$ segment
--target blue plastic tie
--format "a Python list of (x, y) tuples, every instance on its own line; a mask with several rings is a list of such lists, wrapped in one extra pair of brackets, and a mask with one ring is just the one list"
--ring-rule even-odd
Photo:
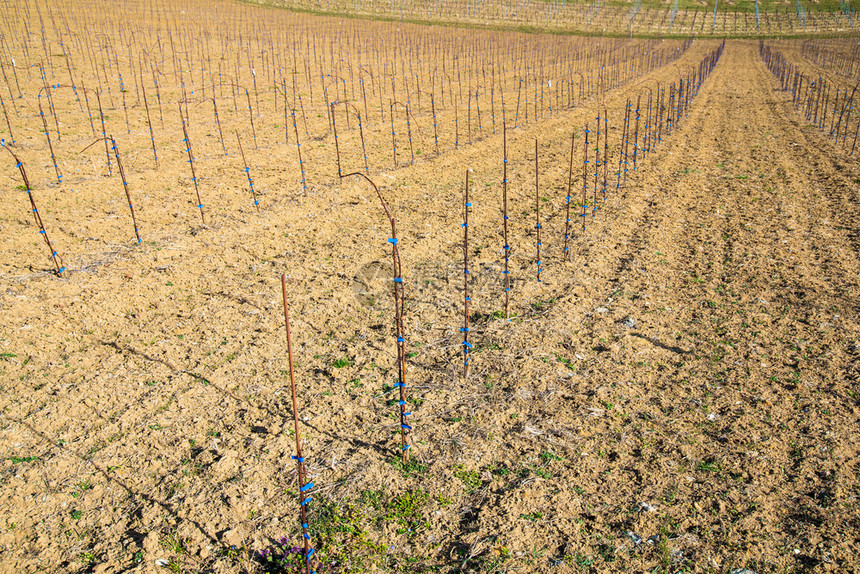
[(468, 348), (473, 348), (472, 344), (471, 344), (467, 341), (463, 341), (463, 343), (462, 344)]
[(311, 482), (312, 483), (308, 483), (302, 487), (300, 489), (301, 492), (304, 492), (312, 488), (313, 488), (314, 484)]
[(466, 203), (465, 206), (467, 207), (471, 207), (472, 205), (472, 203), (468, 202), (470, 203)]
[(408, 444), (406, 445), (401, 449), (404, 451), (408, 450), (409, 449), (411, 445)]
[(394, 245), (397, 245), (398, 241), (398, 238), (390, 238), (389, 237), (388, 242)]
[(464, 332), (469, 332), (469, 328), (467, 327), (463, 327), (459, 329), (461, 330), (459, 331)]
[(58, 272), (58, 274), (60, 274), (66, 270), (66, 267), (61, 267)]
[(315, 549), (311, 548), (308, 552), (307, 557), (306, 555), (306, 560), (309, 562), (313, 553), (314, 553)]
[(299, 462), (304, 462), (304, 459), (305, 458), (292, 455), (291, 454), (291, 459), (296, 460)]
[(311, 540), (311, 538), (307, 533), (303, 533), (304, 538), (307, 540)]
[(400, 277), (395, 277), (394, 280), (395, 283), (402, 283), (403, 281), (404, 280)]
[(307, 529), (308, 528), (308, 524), (306, 523), (302, 523), (301, 526), (303, 529)]
[(41, 234), (45, 234), (46, 233), (45, 230), (39, 230), (40, 235)]
[(401, 337), (398, 337), (397, 340), (398, 343), (405, 342), (405, 338)]
[(412, 430), (412, 428), (410, 425), (403, 423), (399, 426), (401, 426), (401, 428), (408, 430)]
[(301, 506), (305, 506), (311, 502), (312, 501), (312, 497), (308, 497), (301, 502)]
[(204, 206), (205, 205), (201, 204), (197, 206), (199, 207), (197, 208), (201, 208), (201, 210)]
[(406, 402), (401, 400), (402, 401), (398, 401), (398, 405), (402, 405), (401, 406), (406, 404)]
[(403, 416), (410, 416), (413, 414), (410, 412), (405, 412), (400, 414)]

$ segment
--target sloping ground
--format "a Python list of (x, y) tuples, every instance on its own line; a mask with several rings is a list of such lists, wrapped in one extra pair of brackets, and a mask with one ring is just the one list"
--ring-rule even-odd
[[(642, 571), (659, 564), (667, 568), (724, 571), (741, 566), (760, 571), (837, 571), (856, 567), (857, 489), (857, 451), (850, 438), (857, 415), (857, 165), (835, 159), (814, 129), (796, 121), (748, 44), (731, 44), (686, 123), (649, 167), (640, 193), (632, 193), (602, 231), (604, 239), (582, 258), (590, 264), (577, 274), (579, 282), (594, 287), (594, 296), (560, 298), (541, 330), (555, 335), (555, 350), (576, 349), (584, 359), (578, 371), (539, 407), (532, 403), (517, 447), (524, 453), (538, 441), (566, 446), (564, 481), (533, 488), (548, 519), (533, 527), (520, 520), (519, 527), (527, 538), (537, 531), (586, 562), (598, 555), (597, 569)], [(491, 503), (479, 523), (481, 533), (509, 530), (516, 516), (499, 516)], [(636, 511), (640, 501), (656, 507), (656, 512)], [(558, 520), (559, 508), (574, 515), (574, 521)], [(657, 536), (653, 547), (631, 541)], [(546, 434), (529, 438), (528, 425)], [(538, 348), (548, 352), (551, 342), (547, 337)], [(570, 487), (583, 489), (581, 496), (570, 495)]]
[[(182, 226), (197, 216), (188, 209), (166, 209), (149, 222), (156, 232), (139, 249), (107, 252), (62, 281), (40, 272), (3, 287), (1, 476), (0, 571), (163, 571), (156, 560), (175, 570), (229, 572), (274, 568), (258, 551), (297, 543), (296, 494), (279, 273), (289, 277), (307, 458), (315, 485), (311, 528), (324, 571), (670, 571), (850, 571), (858, 567), (858, 453), (853, 434), (858, 415), (858, 164), (837, 154), (819, 132), (797, 117), (758, 57), (756, 43), (731, 42), (683, 122), (573, 237), (571, 262), (562, 262), (561, 241), (570, 131), (594, 120), (596, 109), (581, 109), (509, 135), (515, 285), (510, 322), (494, 317), (503, 305), (500, 284), (500, 135), (378, 178), (398, 218), (409, 303), (409, 390), (414, 406), (414, 462), (405, 468), (393, 462), (398, 424), (388, 391), (395, 378), (386, 226), (374, 197), (358, 182), (316, 187), (303, 202), (270, 193), (262, 215), (254, 214), (244, 194), (223, 194), (210, 229)], [(460, 377), (461, 192), (464, 168), (473, 167), (473, 370), (465, 382)], [(541, 143), (544, 284), (534, 280), (533, 138)], [(715, 46), (697, 42), (677, 65), (650, 75), (665, 84)], [(83, 241), (117, 224), (83, 220), (71, 226)], [(607, 94), (616, 143), (626, 93)]]
[(838, 34), (856, 34), (858, 23), (856, 9), (847, 4), (831, 1), (760, 3), (744, 0), (716, 3), (717, 11), (708, 3), (685, 0), (681, 2), (620, 1), (606, 2), (557, 2), (542, 0), (495, 2), (474, 2), (469, 0), (399, 1), (395, 3), (364, 0), (245, 0), (259, 5), (281, 7), (295, 11), (347, 17), (376, 18), (392, 21), (526, 30), (562, 34), (640, 35), (658, 37), (671, 36), (722, 37), (763, 37), (810, 36), (823, 33)]
[[(839, 86), (840, 90), (852, 90), (857, 83), (858, 78), (846, 73), (840, 67), (825, 67), (818, 64), (811, 58), (805, 55), (802, 49), (803, 45), (802, 41), (794, 40), (790, 41), (780, 41), (766, 42), (766, 44), (780, 51), (790, 64), (797, 67), (799, 71), (805, 75), (816, 79), (820, 77), (832, 85)], [(843, 46), (850, 51), (856, 46), (857, 41), (843, 43)]]

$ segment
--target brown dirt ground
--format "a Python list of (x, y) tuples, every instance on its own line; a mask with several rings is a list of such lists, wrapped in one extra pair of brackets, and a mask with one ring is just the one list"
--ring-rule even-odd
[[(157, 181), (132, 175), (145, 242), (133, 247), (119, 190), (92, 185), (92, 176), (68, 174), (67, 186), (86, 185), (86, 195), (35, 187), (71, 271), (61, 280), (46, 272), (43, 249), (17, 195), (2, 207), (2, 368), (0, 572), (159, 572), (158, 559), (175, 571), (254, 572), (257, 553), (283, 536), (298, 540), (291, 416), (278, 274), (288, 274), (305, 452), (315, 489), (311, 527), (327, 571), (675, 572), (679, 571), (846, 572), (860, 568), (858, 450), (858, 192), (860, 169), (796, 114), (759, 58), (756, 42), (731, 42), (682, 123), (574, 236), (570, 263), (560, 257), (569, 137), (595, 114), (582, 108), (510, 132), (515, 318), (492, 318), (500, 308), (500, 138), (497, 134), (431, 161), (376, 175), (397, 216), (408, 292), (409, 393), (414, 403), (414, 462), (405, 468), (394, 463), (398, 422), (385, 391), (395, 380), (386, 222), (374, 197), (358, 182), (315, 184), (306, 200), (277, 192), (292, 175), (260, 174), (264, 211), (256, 215), (240, 180), (203, 179), (204, 194), (221, 185), (205, 229), (187, 199), (159, 189), (191, 191), (183, 167), (159, 172)], [(460, 378), (460, 235), (462, 179), (465, 167), (473, 168), (473, 308), (475, 312), (473, 369), (467, 381)], [(533, 280), (533, 138), (541, 140), (545, 246), (543, 284)], [(678, 66), (692, 67), (716, 44), (697, 42)], [(621, 115), (627, 92), (615, 90), (606, 97), (615, 118)], [(670, 66), (649, 76), (666, 82), (678, 76)], [(113, 215), (89, 208), (107, 201)]]

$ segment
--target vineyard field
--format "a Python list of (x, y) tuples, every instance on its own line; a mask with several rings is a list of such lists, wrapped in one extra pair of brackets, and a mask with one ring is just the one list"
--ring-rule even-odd
[[(222, 0), (96, 3), (15, 0), (0, 9), (0, 99), (0, 409), (0, 572), (304, 572), (303, 531), (310, 535), (314, 570), (321, 572), (848, 572), (860, 569), (860, 387), (860, 159), (856, 39), (602, 38), (342, 19)], [(281, 275), (289, 304), (298, 410), (292, 404)], [(296, 471), (296, 428), (300, 431), (308, 488)], [(308, 527), (298, 520), (306, 489)]]

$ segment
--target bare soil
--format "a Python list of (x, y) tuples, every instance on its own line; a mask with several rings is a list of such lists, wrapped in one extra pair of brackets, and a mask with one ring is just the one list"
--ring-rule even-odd
[[(270, 151), (270, 171), (257, 165), (262, 210), (256, 213), (235, 164), (200, 183), (210, 225), (200, 226), (179, 144), (164, 144), (178, 160), (144, 176), (129, 175), (145, 241), (135, 245), (118, 182), (92, 176), (99, 152), (70, 161), (64, 189), (33, 186), (70, 268), (63, 279), (53, 276), (11, 167), (3, 167), (0, 398), (0, 572), (199, 572), (279, 571), (259, 553), (299, 543), (294, 448), (279, 275), (288, 275), (305, 455), (314, 487), (311, 526), (322, 572), (731, 572), (849, 572), (860, 568), (858, 446), (860, 166), (795, 113), (758, 56), (756, 42), (732, 41), (676, 131), (665, 139), (572, 235), (570, 262), (562, 254), (569, 139), (596, 116), (594, 103), (509, 131), (513, 287), (510, 320), (501, 319), (501, 133), (431, 159), (373, 175), (397, 216), (408, 294), (408, 385), (415, 439), (410, 465), (398, 464), (399, 425), (390, 390), (396, 375), (387, 223), (372, 190), (358, 180), (315, 182), (305, 199), (276, 165), (296, 153), (293, 147)], [(472, 371), (462, 379), (462, 191), (465, 168), (472, 169)], [(535, 281), (533, 139), (540, 141), (544, 281)], [(717, 44), (699, 41), (678, 62), (652, 74), (644, 87), (672, 81)], [(630, 89), (607, 93), (614, 143)], [(138, 163), (146, 161), (146, 135), (142, 131)], [(97, 215), (94, 204), (110, 206), (112, 215)], [(48, 182), (52, 166), (37, 168)]]

